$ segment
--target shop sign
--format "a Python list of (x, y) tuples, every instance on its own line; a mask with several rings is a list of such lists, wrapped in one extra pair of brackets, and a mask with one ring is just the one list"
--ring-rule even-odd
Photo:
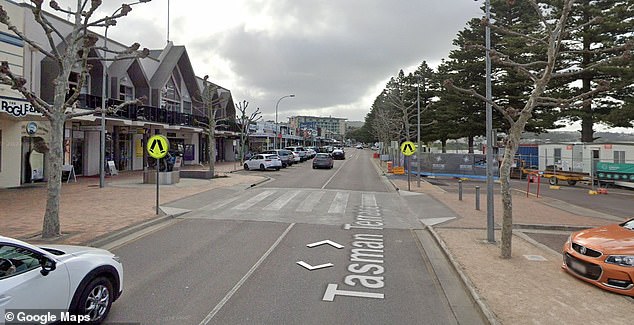
[(16, 117), (22, 117), (28, 115), (41, 115), (36, 108), (32, 106), (29, 102), (23, 99), (20, 99), (8, 97), (0, 97), (0, 111), (7, 113)]

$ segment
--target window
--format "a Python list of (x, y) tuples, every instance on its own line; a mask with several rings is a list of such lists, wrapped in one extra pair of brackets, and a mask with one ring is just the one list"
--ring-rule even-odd
[[(72, 94), (73, 90), (77, 88), (79, 81), (80, 74), (75, 72), (71, 72), (69, 76), (69, 93)], [(89, 93), (90, 85), (90, 75), (86, 74), (86, 79), (82, 86), (81, 91), (80, 89), (80, 94), (87, 94)]]
[(0, 173), (2, 170), (2, 130), (0, 130)]
[(23, 273), (36, 268), (40, 267), (40, 258), (38, 254), (24, 248), (8, 245), (0, 245), (0, 279)]
[(617, 163), (622, 164), (626, 163), (625, 160), (625, 151), (614, 151), (614, 163)]
[(132, 87), (124, 85), (120, 85), (119, 94), (119, 100), (126, 101), (130, 101), (134, 99), (134, 91)]
[(555, 164), (559, 164), (561, 163), (561, 159), (562, 149), (560, 148), (555, 148), (554, 151), (554, 162)]
[(169, 111), (173, 111), (180, 112), (181, 108), (180, 107), (181, 99), (177, 88), (173, 78), (170, 78), (163, 89), (161, 93), (161, 108)]
[(183, 104), (183, 113), (192, 114), (192, 103), (187, 101), (184, 101)]

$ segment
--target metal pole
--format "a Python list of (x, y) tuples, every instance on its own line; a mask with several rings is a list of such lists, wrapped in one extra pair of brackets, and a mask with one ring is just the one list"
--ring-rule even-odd
[(411, 171), (410, 162), (410, 158), (409, 156), (405, 156), (405, 162), (407, 170), (408, 187), (408, 191), (411, 191), (410, 180)]
[(160, 164), (160, 159), (157, 158), (156, 161), (157, 161), (156, 166), (156, 215), (159, 215), (159, 183), (160, 183), (159, 179), (160, 175), (159, 176)]
[(475, 189), (476, 190), (475, 195), (475, 209), (479, 211), (480, 209), (480, 186), (476, 186)]
[(106, 64), (107, 50), (106, 52), (107, 44), (108, 40), (107, 35), (109, 25), (106, 25), (105, 29), (104, 40), (104, 51), (103, 56), (104, 60), (102, 66), (102, 108), (100, 126), (100, 159), (99, 174), (100, 176), (99, 187), (102, 188), (105, 186), (105, 135), (106, 131), (105, 120), (106, 100), (107, 92), (106, 93), (107, 85)]
[(167, 11), (167, 43), (169, 43), (170, 39), (170, 1), (168, 0), (167, 3), (168, 6)]
[[(296, 96), (293, 94), (289, 94), (291, 95), (287, 95), (280, 98), (278, 100), (275, 107), (275, 132), (274, 145), (274, 149), (278, 149), (277, 146), (277, 139), (279, 130), (278, 129), (278, 106), (281, 100), (285, 98), (291, 97), (291, 98)], [(280, 140), (280, 148), (281, 146), (281, 138)]]
[(417, 160), (417, 187), (421, 188), (420, 187), (421, 178), (420, 161), (420, 155), (422, 150), (420, 140), (421, 133), (420, 126), (420, 74), (419, 76), (417, 86), (417, 123), (418, 121), (417, 130), (417, 156), (416, 154)]
[[(490, 52), (491, 46), (490, 27), (487, 23), (485, 34), (486, 50), (486, 126), (487, 150), (486, 155), (487, 165), (486, 163), (487, 185), (487, 240), (490, 244), (495, 242), (494, 227), (494, 211), (493, 182), (493, 171), (494, 167), (493, 162), (492, 116), (492, 109), (491, 102), (492, 98), (491, 81), (491, 63)], [(485, 2), (487, 22), (490, 23), (490, 0), (486, 0)], [(479, 196), (479, 187), (477, 187), (477, 193)]]
[(462, 180), (459, 180), (458, 183), (458, 189), (459, 201), (462, 201), (463, 197), (463, 187)]

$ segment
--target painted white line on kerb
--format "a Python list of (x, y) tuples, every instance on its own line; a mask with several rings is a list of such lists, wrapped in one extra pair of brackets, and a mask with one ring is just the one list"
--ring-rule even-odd
[(276, 241), (239, 281), (234, 286), (225, 296), (209, 313), (198, 325), (207, 325), (220, 310), (248, 279), (263, 262), (278, 245), (293, 227), (296, 223), (291, 223), (286, 229), (278, 238)]

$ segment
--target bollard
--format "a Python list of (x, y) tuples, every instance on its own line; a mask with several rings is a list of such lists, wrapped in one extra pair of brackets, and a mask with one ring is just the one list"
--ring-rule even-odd
[(475, 196), (476, 194), (475, 199), (476, 210), (480, 210), (480, 186), (476, 186), (475, 189), (476, 189)]
[(463, 188), (462, 185), (462, 180), (459, 180), (458, 183), (458, 188), (459, 186), (458, 190), (460, 191), (458, 191), (459, 201), (462, 201)]

